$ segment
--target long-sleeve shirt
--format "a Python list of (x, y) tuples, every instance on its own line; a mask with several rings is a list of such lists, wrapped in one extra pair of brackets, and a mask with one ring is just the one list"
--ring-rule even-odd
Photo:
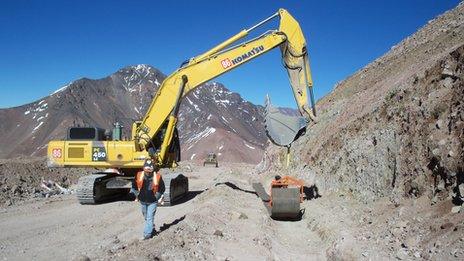
[(138, 191), (135, 180), (132, 184), (132, 187), (131, 192), (136, 195), (140, 202), (147, 203), (153, 203), (158, 201), (161, 197), (165, 191), (165, 185), (163, 180), (162, 177), (160, 179), (158, 192), (154, 193), (152, 189), (153, 185), (153, 178), (154, 174), (150, 175), (145, 174), (144, 177), (141, 190), (139, 191)]

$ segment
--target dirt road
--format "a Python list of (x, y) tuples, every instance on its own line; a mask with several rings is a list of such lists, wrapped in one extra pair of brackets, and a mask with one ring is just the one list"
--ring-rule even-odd
[[(343, 193), (324, 194), (320, 197), (303, 202), (302, 207), (305, 211), (302, 220), (293, 222), (274, 221), (270, 218), (265, 207), (250, 185), (257, 177), (251, 166), (241, 165), (216, 168), (194, 166), (191, 172), (184, 172), (189, 178), (191, 192), (187, 200), (175, 206), (158, 208), (155, 221), (158, 235), (149, 240), (141, 241), (143, 222), (138, 203), (131, 201), (121, 201), (89, 206), (78, 204), (73, 195), (28, 201), (0, 210), (0, 260), (64, 260), (86, 258), (93, 260), (154, 260), (317, 260), (346, 259), (361, 260), (408, 259), (451, 259), (464, 257), (464, 213), (450, 214), (451, 201), (442, 201), (431, 207), (427, 196), (392, 203), (387, 197), (371, 204), (364, 204)], [(260, 180), (266, 180), (266, 176), (260, 176)]]
[[(307, 228), (304, 222), (279, 223), (270, 219), (263, 204), (253, 192), (249, 182), (241, 174), (248, 167), (238, 167), (239, 171), (227, 167), (217, 168), (199, 167), (195, 170), (186, 174), (189, 178), (191, 194), (186, 201), (175, 206), (159, 208), (156, 215), (156, 229), (160, 232), (157, 238), (147, 241), (140, 242), (143, 226), (143, 222), (138, 203), (131, 201), (121, 201), (95, 205), (80, 205), (76, 200), (74, 195), (56, 197), (25, 202), (19, 205), (2, 209), (0, 213), (0, 258), (7, 260), (51, 260), (74, 259), (85, 256), (91, 259), (136, 258), (150, 258), (139, 249), (149, 249), (158, 244), (165, 250), (163, 258), (176, 258), (170, 247), (177, 245), (170, 238), (178, 226), (193, 226), (195, 231), (185, 231), (175, 236), (184, 240), (206, 240), (198, 249), (205, 248), (204, 256), (192, 256), (198, 258), (211, 256), (238, 259), (283, 259), (288, 256), (294, 259), (302, 259), (306, 256), (322, 257), (319, 239), (315, 232), (299, 233)], [(195, 253), (195, 249), (189, 249), (178, 258), (187, 258), (189, 254)], [(156, 243), (158, 238), (168, 238), (162, 243)], [(207, 221), (211, 216), (213, 220)]]
[[(93, 258), (104, 256), (106, 252), (137, 239), (142, 236), (143, 222), (138, 203), (130, 201), (113, 202), (99, 205), (80, 205), (76, 200), (74, 195), (70, 195), (43, 200), (29, 201), (17, 206), (1, 210), (0, 217), (0, 257), (4, 259), (19, 259), (23, 260), (40, 259), (66, 259), (83, 255)], [(193, 210), (191, 200), (175, 206), (159, 208), (156, 215), (156, 225), (157, 229), (164, 223), (169, 224)], [(191, 197), (195, 196), (195, 192), (204, 190), (218, 173), (215, 169), (205, 169), (200, 176), (198, 172), (187, 173), (190, 178)]]

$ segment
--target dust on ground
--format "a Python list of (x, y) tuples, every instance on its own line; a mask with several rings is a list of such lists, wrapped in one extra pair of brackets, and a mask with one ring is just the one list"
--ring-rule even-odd
[(42, 199), (30, 200), (11, 206), (2, 208), (0, 212), (0, 229), (3, 233), (0, 238), (1, 257), (5, 259), (63, 259), (87, 257), (91, 259), (150, 259), (157, 258), (170, 260), (187, 259), (281, 259), (289, 257), (293, 259), (302, 259), (308, 256), (323, 260), (325, 255), (321, 248), (321, 241), (315, 231), (300, 232), (308, 229), (305, 222), (279, 222), (271, 220), (264, 205), (252, 189), (249, 180), (249, 175), (254, 166), (236, 165), (217, 168), (189, 165), (185, 174), (190, 179), (190, 193), (181, 203), (171, 207), (160, 207), (156, 215), (156, 229), (158, 233), (152, 240), (140, 241), (143, 222), (138, 203), (131, 201), (119, 201), (96, 205), (79, 205), (73, 195), (61, 195)]
[[(1, 258), (10, 260), (31, 259), (37, 260), (58, 259), (125, 260), (129, 259), (144, 260), (252, 260), (294, 260), (373, 259), (451, 259), (464, 257), (464, 213), (451, 213), (452, 202), (441, 201), (432, 206), (426, 196), (413, 199), (406, 198), (395, 204), (385, 197), (371, 204), (363, 203), (349, 195), (332, 193), (322, 195), (313, 190), (301, 206), (305, 213), (300, 221), (277, 221), (270, 218), (264, 204), (252, 189), (251, 182), (260, 181), (266, 185), (273, 173), (260, 174), (250, 165), (228, 165), (217, 168), (192, 165), (183, 168), (190, 181), (190, 193), (181, 203), (171, 207), (159, 207), (155, 219), (157, 234), (153, 239), (141, 241), (143, 222), (138, 203), (124, 200), (96, 205), (79, 205), (73, 195), (62, 195), (26, 201), (0, 209), (0, 240)], [(310, 187), (310, 181), (305, 184)]]

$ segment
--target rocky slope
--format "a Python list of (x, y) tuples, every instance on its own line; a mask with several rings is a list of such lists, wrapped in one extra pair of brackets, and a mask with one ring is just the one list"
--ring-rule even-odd
[[(45, 154), (47, 142), (52, 139), (63, 139), (68, 127), (77, 125), (84, 126), (97, 126), (102, 128), (111, 129), (114, 122), (118, 121), (125, 126), (124, 136), (129, 137), (131, 122), (142, 118), (159, 86), (166, 76), (156, 69), (147, 65), (138, 65), (124, 68), (109, 76), (98, 80), (83, 78), (64, 86), (51, 95), (35, 102), (14, 108), (0, 110), (0, 145), (0, 158), (13, 157), (20, 155), (40, 156)], [(231, 161), (259, 162), (266, 140), (263, 129), (261, 108), (243, 100), (238, 94), (231, 92), (220, 83), (206, 83), (190, 93), (181, 103), (179, 127), (183, 159), (202, 161), (209, 151), (217, 152), (220, 160)]]
[(49, 182), (47, 181), (55, 182), (67, 190), (73, 184), (77, 183), (78, 178), (87, 173), (91, 173), (96, 171), (96, 169), (86, 168), (48, 168), (43, 157), (38, 158), (32, 157), (19, 157), (14, 159), (0, 159), (0, 206), (9, 206), (28, 199), (35, 198), (42, 198), (61, 193), (61, 191), (49, 190), (41, 186), (42, 181)]
[[(464, 4), (461, 3), (458, 7), (431, 21), (417, 32), (394, 47), (387, 53), (337, 85), (332, 92), (317, 103), (319, 114), (319, 122), (311, 126), (308, 134), (294, 144), (292, 151), (295, 156), (292, 163), (295, 168), (303, 168), (311, 173), (305, 176), (316, 176), (319, 184), (326, 191), (342, 191), (365, 201), (369, 201), (384, 196), (399, 196), (420, 195), (424, 193), (433, 194), (446, 187), (450, 189), (462, 183), (464, 176), (464, 153), (463, 148), (464, 132)], [(276, 158), (284, 156), (281, 150), (271, 146), (267, 157)]]
[(368, 259), (445, 260), (462, 258), (464, 213), (464, 97), (464, 2), (455, 8), (432, 20), (417, 32), (395, 46), (384, 55), (335, 86), (332, 92), (317, 103), (319, 122), (311, 126), (306, 135), (293, 144), (292, 150), (293, 158), (289, 169), (284, 166), (285, 150), (270, 146), (258, 168), (262, 182), (268, 182), (273, 175), (288, 173), (303, 179), (308, 186), (314, 186), (322, 197), (316, 200), (304, 218), (311, 229), (317, 231), (329, 245), (326, 251), (330, 259)]

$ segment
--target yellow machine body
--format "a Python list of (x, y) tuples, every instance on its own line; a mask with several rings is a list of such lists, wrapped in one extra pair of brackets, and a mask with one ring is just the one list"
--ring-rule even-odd
[[(308, 101), (308, 95), (307, 90), (312, 88), (312, 82), (305, 39), (302, 31), (297, 21), (284, 9), (279, 9), (279, 11), (267, 19), (248, 29), (244, 30), (208, 51), (191, 59), (183, 66), (167, 77), (160, 86), (150, 106), (143, 119), (135, 123), (132, 127), (131, 139), (127, 141), (92, 141), (80, 140), (50, 141), (48, 145), (48, 165), (55, 167), (92, 167), (129, 169), (142, 167), (144, 159), (149, 156), (148, 149), (154, 147), (154, 140), (158, 139), (160, 146), (154, 149), (154, 157), (157, 157), (160, 167), (173, 167), (176, 163), (175, 151), (171, 149), (177, 121), (177, 113), (180, 101), (185, 96), (200, 85), (234, 69), (258, 57), (279, 46), (288, 71), (296, 103), (301, 114), (310, 121), (314, 116)], [(278, 29), (268, 31), (258, 37), (241, 43), (236, 42), (247, 36), (250, 31), (276, 17), (280, 17), (280, 24)], [(292, 78), (291, 71), (292, 68), (296, 76)]]

